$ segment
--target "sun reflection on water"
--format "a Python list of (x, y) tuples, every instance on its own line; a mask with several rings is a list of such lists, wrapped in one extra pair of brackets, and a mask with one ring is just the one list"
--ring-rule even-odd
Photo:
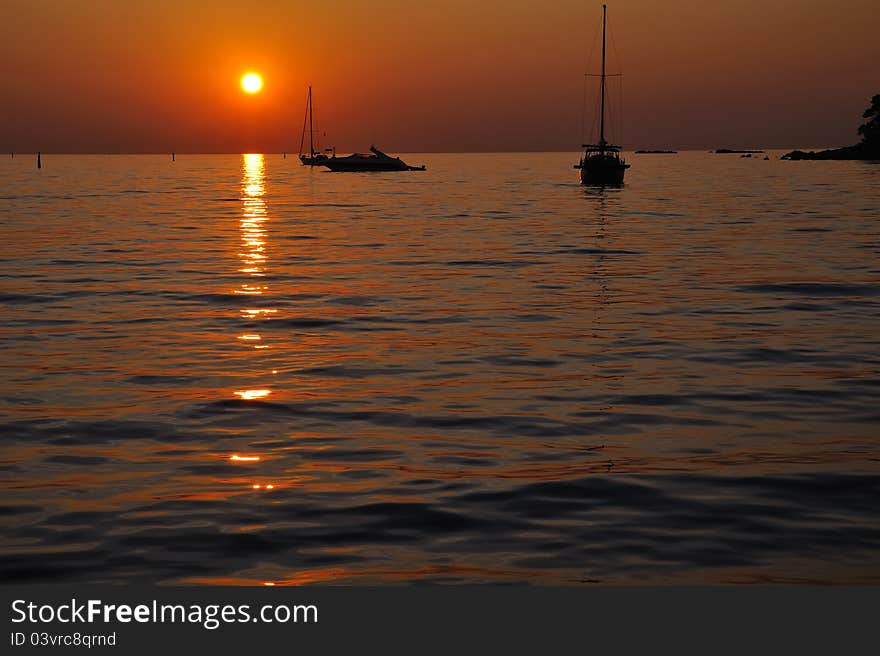
[[(267, 277), (268, 208), (265, 198), (266, 188), (265, 159), (262, 154), (243, 154), (242, 159), (240, 238), (243, 249), (237, 254), (241, 264), (237, 271), (246, 276), (234, 293), (265, 297), (269, 290), (269, 285), (262, 281)], [(253, 350), (262, 351), (269, 348), (261, 334), (250, 329), (236, 336), (237, 340), (250, 346)], [(255, 321), (269, 317), (279, 311), (274, 308), (251, 307), (237, 310), (240, 316), (245, 321)], [(271, 393), (271, 389), (260, 388), (239, 390), (232, 393), (243, 400), (252, 400), (264, 398)], [(254, 278), (261, 279), (259, 284)]]
[[(267, 275), (268, 212), (265, 197), (265, 160), (263, 154), (244, 154), (242, 164), (240, 236), (242, 249), (238, 254), (241, 264), (237, 271), (247, 277), (233, 293), (265, 298), (270, 286), (261, 281), (259, 285), (252, 278), (265, 279)], [(250, 307), (238, 310), (239, 317), (248, 323), (268, 318), (278, 313), (276, 308)], [(260, 333), (250, 330), (237, 335), (235, 339), (250, 345), (255, 350), (269, 349)], [(243, 401), (252, 401), (265, 398), (273, 393), (271, 389), (259, 388), (238, 390), (232, 393)], [(232, 454), (228, 457), (231, 462), (256, 464), (261, 462), (261, 456)], [(274, 490), (274, 484), (254, 483), (249, 485), (253, 491)], [(253, 329), (252, 323), (248, 328)]]
[(243, 309), (241, 311), (242, 317), (248, 319), (255, 318), (262, 315), (268, 315), (278, 313), (277, 309), (253, 308)]
[(251, 400), (264, 398), (272, 393), (270, 389), (255, 389), (253, 390), (243, 390), (235, 391), (234, 394), (243, 400)]
[[(265, 251), (267, 233), (264, 223), (268, 220), (265, 193), (265, 163), (263, 154), (244, 154), (243, 159), (242, 202), (242, 213), (240, 222), (241, 238), (244, 249), (239, 255), (243, 265), (238, 271), (253, 277), (264, 277), (266, 259)], [(266, 288), (243, 283), (237, 293), (261, 294)]]

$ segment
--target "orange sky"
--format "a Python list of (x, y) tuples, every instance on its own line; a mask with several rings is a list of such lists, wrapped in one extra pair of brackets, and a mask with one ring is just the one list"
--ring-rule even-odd
[[(307, 84), (314, 84), (318, 123), (339, 150), (365, 149), (372, 141), (391, 151), (578, 150), (581, 140), (583, 78), (601, 14), (601, 3), (590, 0), (419, 0), (336, 0), (326, 3), (291, 0), (153, 0), (141, 3), (118, 0), (0, 0), (2, 99), (0, 106), (0, 149), (23, 152), (225, 152), (298, 150)], [(862, 111), (880, 88), (880, 7), (876, 0), (727, 0), (723, 3), (692, 0), (608, 0), (610, 27), (615, 47), (609, 49), (610, 69), (624, 69), (621, 143), (627, 148), (795, 147), (853, 144)], [(263, 73), (265, 89), (253, 97), (242, 93), (237, 81), (248, 69)], [(595, 100), (592, 86), (587, 107), (589, 116)], [(599, 67), (595, 49), (590, 69)]]

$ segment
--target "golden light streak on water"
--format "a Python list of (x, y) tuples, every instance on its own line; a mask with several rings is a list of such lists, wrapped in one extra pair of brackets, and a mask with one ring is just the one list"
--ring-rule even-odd
[(248, 318), (253, 318), (262, 315), (276, 314), (279, 311), (276, 309), (270, 309), (260, 308), (258, 309), (242, 309), (241, 311), (242, 315)]
[(268, 389), (255, 389), (253, 390), (241, 390), (233, 392), (235, 395), (244, 400), (251, 400), (264, 398), (273, 393)]
[[(240, 221), (241, 239), (244, 249), (239, 255), (243, 265), (238, 271), (252, 277), (262, 277), (266, 276), (264, 265), (267, 259), (265, 252), (267, 232), (263, 225), (268, 219), (265, 198), (265, 162), (263, 154), (244, 154), (243, 158), (242, 175), (242, 217)], [(244, 282), (236, 293), (258, 294), (267, 289), (252, 286)]]

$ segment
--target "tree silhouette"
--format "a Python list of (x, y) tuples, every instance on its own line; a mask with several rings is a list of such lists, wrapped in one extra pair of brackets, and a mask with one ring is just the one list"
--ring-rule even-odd
[(877, 149), (880, 145), (880, 94), (873, 96), (871, 106), (864, 111), (863, 118), (870, 119), (858, 128), (858, 132), (862, 137), (862, 142), (865, 146)]
[(815, 151), (806, 152), (798, 150), (792, 151), (782, 156), (782, 159), (799, 160), (880, 160), (880, 93), (873, 96), (870, 107), (865, 110), (863, 117), (867, 121), (859, 127), (857, 132), (862, 138), (861, 142), (851, 146), (814, 152)]

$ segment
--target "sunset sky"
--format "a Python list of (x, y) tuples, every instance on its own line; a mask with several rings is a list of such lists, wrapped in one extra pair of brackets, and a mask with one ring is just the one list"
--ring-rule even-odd
[[(318, 125), (341, 151), (364, 149), (373, 142), (391, 151), (579, 150), (585, 72), (599, 70), (597, 38), (602, 2), (590, 0), (423, 0), (338, 0), (328, 3), (287, 0), (153, 0), (144, 3), (115, 0), (0, 0), (2, 97), (0, 105), (0, 149), (23, 152), (225, 152), (298, 150), (307, 86), (313, 84)], [(816, 147), (854, 143), (862, 111), (880, 90), (880, 8), (876, 0), (728, 0), (724, 3), (689, 0), (609, 0), (609, 72), (624, 70), (622, 132), (615, 135), (625, 148)], [(250, 70), (261, 74), (265, 84), (259, 93), (245, 94), (238, 81)], [(587, 128), (594, 105), (595, 81), (590, 80)]]

